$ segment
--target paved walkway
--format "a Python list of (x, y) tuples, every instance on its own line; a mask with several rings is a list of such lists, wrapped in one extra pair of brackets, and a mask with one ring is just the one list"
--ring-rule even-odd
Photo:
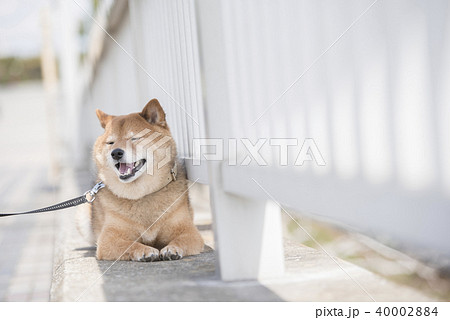
[[(415, 290), (392, 283), (361, 268), (338, 259), (345, 272), (323, 253), (314, 249), (287, 242), (285, 244), (285, 257), (286, 273), (283, 277), (260, 282), (254, 281), (242, 281), (224, 282), (219, 279), (215, 265), (215, 253), (209, 248), (199, 255), (188, 257), (175, 261), (161, 261), (149, 263), (122, 261), (98, 261), (95, 257), (95, 248), (89, 247), (74, 228), (73, 212), (60, 216), (57, 246), (55, 273), (51, 296), (52, 300), (69, 302), (78, 301), (371, 301), (372, 297), (377, 301), (432, 301), (431, 298)], [(202, 227), (201, 232), (203, 237), (212, 231)], [(362, 290), (359, 285), (366, 289), (367, 293)], [(350, 279), (345, 271), (353, 277)]]
[[(95, 248), (90, 247), (75, 228), (75, 219), (76, 208), (66, 210), (65, 214), (56, 216), (58, 228), (55, 252), (55, 268), (51, 296), (51, 301), (236, 301), (370, 301), (374, 299), (378, 301), (432, 301), (433, 299), (419, 291), (392, 283), (362, 268), (339, 259), (339, 266), (324, 253), (289, 241), (285, 241), (285, 263), (286, 271), (283, 277), (261, 281), (244, 281), (224, 282), (219, 279), (216, 267), (214, 251), (208, 248), (202, 254), (175, 261), (161, 261), (149, 263), (122, 261), (98, 261), (95, 257)], [(196, 186), (190, 194), (195, 214), (195, 220), (208, 247), (214, 247), (211, 225), (211, 217), (207, 204), (205, 193), (201, 186)], [(80, 193), (89, 187), (83, 184), (90, 179), (79, 172), (69, 173), (63, 179), (66, 193), (63, 197)], [(82, 178), (77, 182), (77, 176)]]
[[(0, 157), (0, 167), (3, 175), (0, 181), (0, 212), (20, 211), (45, 206), (57, 200), (56, 192), (48, 183), (48, 144), (47, 123), (45, 109), (45, 98), (42, 86), (38, 83), (29, 83), (16, 86), (0, 87), (0, 145), (2, 149), (2, 157)], [(54, 215), (49, 214), (18, 217), (10, 217), (0, 218), (0, 301), (48, 301), (51, 282), (54, 238)]]

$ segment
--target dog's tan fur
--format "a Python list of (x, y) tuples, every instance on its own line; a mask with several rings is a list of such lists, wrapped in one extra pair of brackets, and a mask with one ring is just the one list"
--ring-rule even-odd
[[(111, 116), (97, 109), (97, 115), (105, 132), (97, 140), (94, 146), (94, 157), (98, 170), (98, 177), (107, 185), (98, 194), (91, 206), (92, 227), (97, 246), (97, 258), (104, 260), (123, 260), (146, 261), (179, 259), (183, 256), (199, 254), (203, 247), (203, 240), (193, 222), (193, 214), (189, 201), (186, 176), (183, 168), (179, 164), (176, 180), (172, 181), (171, 169), (176, 161), (176, 146), (172, 138), (153, 153), (154, 161), (153, 174), (143, 173), (132, 182), (126, 183), (120, 180), (112, 162), (111, 151), (116, 148), (121, 148), (135, 156), (138, 151), (135, 143), (130, 142), (131, 137), (148, 128), (151, 133), (157, 132), (161, 134), (160, 138), (171, 135), (165, 120), (165, 114), (158, 101), (154, 98), (145, 107), (141, 113), (135, 113), (124, 116)], [(170, 159), (168, 164), (158, 170), (157, 165), (169, 153)], [(160, 140), (155, 139), (146, 148)]]

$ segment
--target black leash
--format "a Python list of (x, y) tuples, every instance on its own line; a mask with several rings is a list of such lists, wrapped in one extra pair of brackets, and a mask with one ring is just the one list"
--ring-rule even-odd
[(55, 211), (76, 206), (86, 203), (91, 203), (95, 200), (95, 196), (99, 190), (105, 187), (104, 182), (99, 182), (90, 190), (84, 193), (82, 196), (62, 202), (51, 206), (35, 210), (23, 212), (13, 213), (0, 213), (0, 217), (31, 214), (44, 212)]

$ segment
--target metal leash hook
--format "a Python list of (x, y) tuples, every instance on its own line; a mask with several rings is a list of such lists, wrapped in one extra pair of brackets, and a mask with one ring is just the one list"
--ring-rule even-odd
[[(83, 195), (85, 196), (86, 200), (88, 203), (92, 203), (96, 198), (95, 196), (98, 192), (98, 191), (104, 187), (105, 187), (104, 183), (101, 181), (95, 185), (91, 190), (86, 191)], [(89, 198), (88, 199), (88, 194), (91, 197)]]

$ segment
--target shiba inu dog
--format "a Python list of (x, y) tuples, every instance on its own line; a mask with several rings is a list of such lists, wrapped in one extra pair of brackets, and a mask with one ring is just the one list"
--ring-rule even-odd
[(97, 109), (96, 113), (104, 132), (95, 142), (93, 153), (98, 172), (98, 177), (106, 186), (98, 193), (97, 198), (90, 206), (90, 221), (97, 248), (96, 257), (102, 260), (128, 260), (139, 261), (176, 260), (188, 255), (194, 255), (200, 253), (204, 247), (203, 240), (193, 222), (193, 212), (189, 203), (187, 179), (183, 167), (177, 163), (176, 146), (166, 122), (165, 114), (157, 99), (153, 99), (147, 103), (142, 112), (121, 116), (111, 116)]

